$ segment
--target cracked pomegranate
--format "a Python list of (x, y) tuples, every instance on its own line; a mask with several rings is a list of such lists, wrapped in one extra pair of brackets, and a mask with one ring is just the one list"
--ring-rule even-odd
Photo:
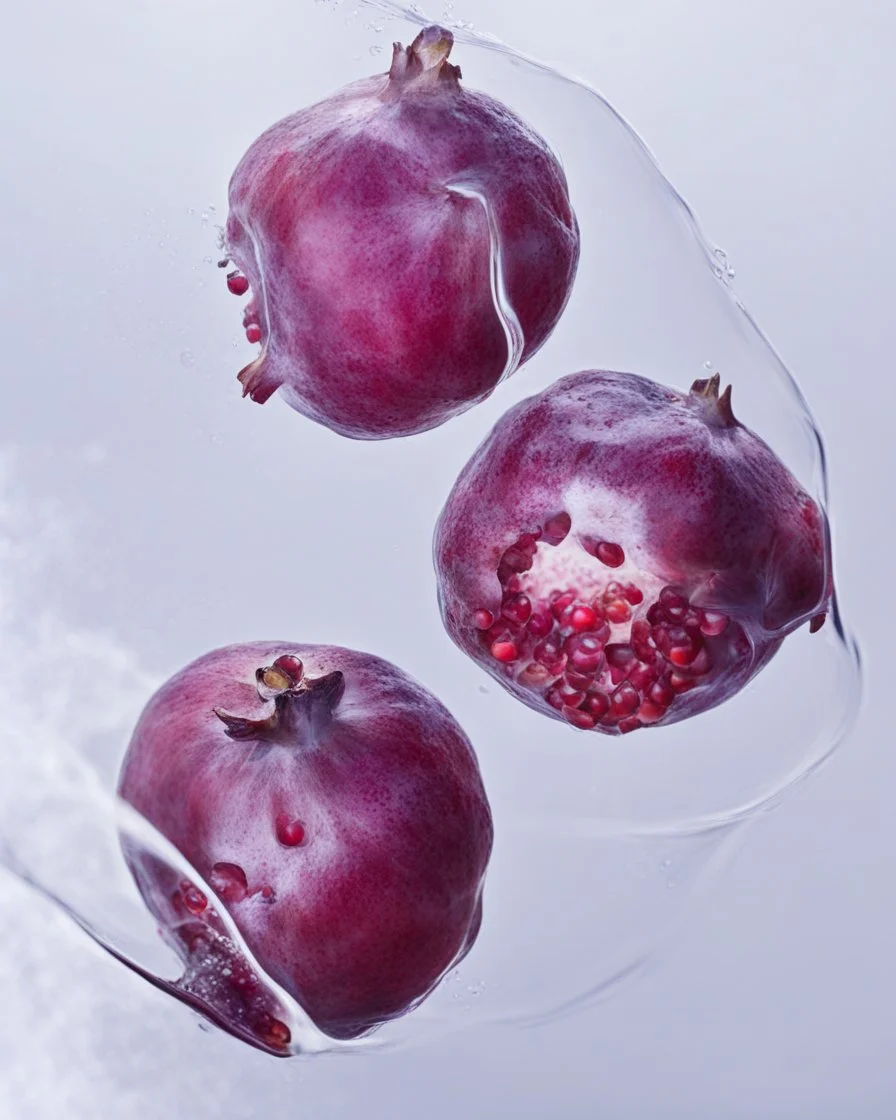
[(719, 375), (697, 382), (686, 395), (633, 374), (589, 371), (568, 376), (507, 412), (465, 467), (447, 501), (436, 530), (435, 555), (443, 620), (454, 641), (525, 704), (581, 729), (615, 733), (679, 721), (715, 706), (734, 694), (771, 659), (784, 637), (807, 621), (813, 631), (822, 624), (832, 592), (826, 527), (822, 511), (765, 443), (733, 417), (729, 388), (719, 396)]
[(218, 1017), (276, 1049), (289, 1043), (289, 1030), (258, 997), (258, 978), (239, 961), (215, 908), (226, 908), (261, 968), (299, 1001), (317, 1025), (332, 1037), (352, 1038), (413, 1008), (472, 946), (480, 924), (482, 887), (492, 840), (490, 811), (472, 748), (457, 723), (435, 697), (393, 665), (370, 655), (335, 647), (266, 643), (233, 646), (212, 652), (187, 666), (156, 693), (139, 719), (123, 765), (118, 792), (185, 856), (213, 895), (130, 843), (125, 850), (142, 895), (187, 964), (185, 989), (212, 1003)]
[(368, 440), (406, 435), (435, 427), (489, 395), (502, 377), (533, 355), (550, 334), (568, 300), (578, 260), (579, 238), (561, 166), (543, 139), (498, 100), (461, 86), (459, 68), (446, 61), (454, 43), (450, 31), (435, 26), (424, 29), (406, 50), (396, 43), (390, 72), (353, 83), (321, 103), (295, 113), (266, 131), (247, 151), (231, 178), (226, 239), (235, 270), (226, 277), (230, 291), (241, 296), (252, 288), (243, 321), (250, 342), (261, 342), (261, 355), (238, 375), (246, 394), (261, 404), (279, 389), (291, 407), (344, 435)]

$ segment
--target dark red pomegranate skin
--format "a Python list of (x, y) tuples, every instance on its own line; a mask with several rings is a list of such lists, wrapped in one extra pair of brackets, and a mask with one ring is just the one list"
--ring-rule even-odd
[(344, 435), (362, 439), (388, 438), (429, 430), (487, 397), (510, 368), (508, 336), (493, 295), (492, 256), (499, 245), (500, 261), (495, 279), (523, 335), (521, 362), (531, 357), (551, 333), (569, 297), (579, 256), (579, 237), (563, 171), (546, 142), (503, 104), (460, 84), (460, 70), (446, 61), (453, 41), (450, 31), (430, 26), (406, 50), (396, 43), (390, 72), (353, 83), (326, 100), (291, 115), (266, 131), (247, 151), (231, 178), (226, 236), (230, 256), (240, 271), (228, 275), (229, 290), (239, 295), (252, 288), (243, 322), (250, 340), (261, 342), (261, 355), (239, 374), (246, 395), (261, 403), (277, 390), (294, 409)]
[(827, 527), (822, 511), (761, 439), (734, 419), (729, 390), (719, 396), (719, 375), (695, 383), (687, 395), (630, 373), (587, 371), (568, 376), (507, 412), (466, 465), (448, 499), (436, 529), (434, 551), (443, 621), (454, 642), (525, 704), (579, 728), (612, 734), (679, 721), (716, 706), (739, 691), (774, 655), (784, 637), (808, 621), (817, 630), (830, 604), (832, 585)]
[[(214, 892), (211, 897), (158, 861), (132, 849), (127, 853), (142, 895), (186, 960), (191, 990), (213, 995), (219, 1016), (246, 1017), (247, 967), (236, 968), (223, 942), (216, 908), (226, 908), (262, 969), (299, 1001), (320, 1029), (336, 1038), (353, 1038), (413, 1008), (470, 948), (480, 925), (482, 888), (492, 842), (490, 811), (472, 746), (447, 710), (425, 688), (383, 659), (337, 647), (280, 642), (262, 642), (219, 649), (186, 666), (153, 696), (138, 722), (121, 771), (119, 793), (183, 854)], [(288, 1028), (269, 1016), (259, 1030), (288, 1038)], [(222, 963), (230, 962), (229, 993), (219, 992)]]

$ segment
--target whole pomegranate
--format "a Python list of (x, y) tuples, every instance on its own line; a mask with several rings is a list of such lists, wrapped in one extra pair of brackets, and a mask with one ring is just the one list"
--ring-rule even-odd
[(231, 178), (226, 236), (230, 257), (239, 268), (227, 276), (234, 294), (252, 293), (244, 318), (248, 339), (262, 344), (262, 354), (238, 375), (247, 396), (262, 404), (279, 388), (291, 407), (344, 435), (365, 440), (402, 436), (433, 428), (488, 396), (502, 377), (533, 355), (549, 335), (567, 303), (579, 256), (578, 230), (561, 167), (544, 140), (500, 102), (460, 85), (460, 69), (447, 61), (454, 40), (449, 30), (427, 27), (406, 50), (396, 42), (390, 72), (353, 83), (325, 101), (291, 115), (265, 132), (247, 151)]
[(738, 691), (774, 654), (785, 636), (807, 621), (814, 630), (822, 624), (832, 591), (826, 524), (821, 510), (764, 442), (734, 419), (729, 388), (719, 396), (719, 374), (695, 383), (686, 395), (631, 373), (587, 371), (564, 377), (545, 391), (515, 406), (501, 419), (461, 473), (435, 530), (435, 560), (443, 620), (454, 641), (525, 704), (579, 728), (613, 734), (678, 721), (714, 707)]
[[(215, 893), (214, 899), (156, 858), (125, 848), (142, 895), (188, 963), (189, 983), (183, 986), (217, 1006), (219, 1017), (247, 1018), (268, 1045), (286, 1045), (289, 1030), (263, 1007), (249, 1006), (251, 972), (234, 966), (215, 907), (226, 908), (263, 971), (294, 996), (321, 1029), (335, 1038), (353, 1038), (413, 1008), (471, 947), (480, 925), (482, 888), (493, 836), (490, 812), (472, 746), (447, 710), (424, 688), (386, 660), (338, 647), (267, 642), (221, 648), (198, 659), (169, 680), (150, 700), (135, 729), (120, 775), (119, 793), (184, 855)], [(232, 1007), (228, 1010), (219, 990), (224, 963)]]

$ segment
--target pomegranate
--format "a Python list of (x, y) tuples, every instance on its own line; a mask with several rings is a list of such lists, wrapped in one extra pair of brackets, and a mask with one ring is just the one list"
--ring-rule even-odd
[(216, 1007), (218, 1018), (254, 1032), (269, 1047), (287, 1046), (290, 1031), (259, 996), (258, 980), (229, 945), (216, 908), (226, 908), (261, 968), (298, 1000), (321, 1030), (336, 1038), (353, 1038), (413, 1008), (471, 947), (480, 925), (482, 887), (493, 838), (490, 812), (472, 747), (448, 711), (424, 688), (384, 659), (337, 647), (268, 642), (227, 647), (205, 655), (174, 676), (151, 698), (135, 729), (120, 775), (119, 793), (183, 854), (214, 895), (129, 843), (125, 850), (142, 895), (188, 964), (182, 988)]
[(230, 179), (227, 235), (230, 292), (251, 294), (243, 322), (249, 341), (262, 343), (261, 355), (238, 375), (245, 394), (261, 404), (278, 390), (294, 409), (348, 437), (377, 440), (431, 429), (488, 396), (502, 377), (534, 354), (552, 331), (568, 299), (578, 260), (578, 230), (562, 169), (546, 142), (502, 103), (460, 85), (460, 69), (447, 61), (454, 40), (450, 32), (434, 25), (423, 30), (407, 49), (395, 43), (390, 72), (353, 83), (328, 99), (281, 120), (252, 144)]
[(579, 728), (612, 734), (679, 721), (715, 706), (734, 694), (771, 659), (785, 636), (807, 621), (813, 630), (822, 625), (832, 592), (825, 516), (767, 445), (733, 417), (730, 386), (720, 395), (720, 375), (695, 382), (687, 395), (629, 373), (588, 371), (568, 376), (506, 413), (463, 470), (445, 506), (436, 530), (435, 555), (443, 620), (454, 641), (525, 704)]

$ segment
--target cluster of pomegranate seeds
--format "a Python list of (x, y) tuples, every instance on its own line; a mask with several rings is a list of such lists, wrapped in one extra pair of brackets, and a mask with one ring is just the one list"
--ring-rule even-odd
[(624, 548), (612, 541), (587, 541), (584, 548), (597, 562), (590, 591), (569, 587), (542, 591), (537, 582), (522, 578), (531, 569), (540, 544), (555, 546), (563, 542), (571, 527), (570, 515), (563, 513), (548, 518), (543, 527), (525, 532), (502, 554), (497, 572), (503, 591), (500, 616), (482, 607), (474, 611), (473, 622), (481, 642), (517, 683), (535, 690), (572, 725), (588, 731), (598, 725), (625, 733), (661, 720), (680, 695), (696, 687), (716, 667), (729, 663), (731, 643), (742, 645), (746, 640), (739, 627), (723, 614), (695, 607), (678, 587), (664, 585), (650, 603), (635, 581), (612, 579), (612, 572), (626, 564)]

